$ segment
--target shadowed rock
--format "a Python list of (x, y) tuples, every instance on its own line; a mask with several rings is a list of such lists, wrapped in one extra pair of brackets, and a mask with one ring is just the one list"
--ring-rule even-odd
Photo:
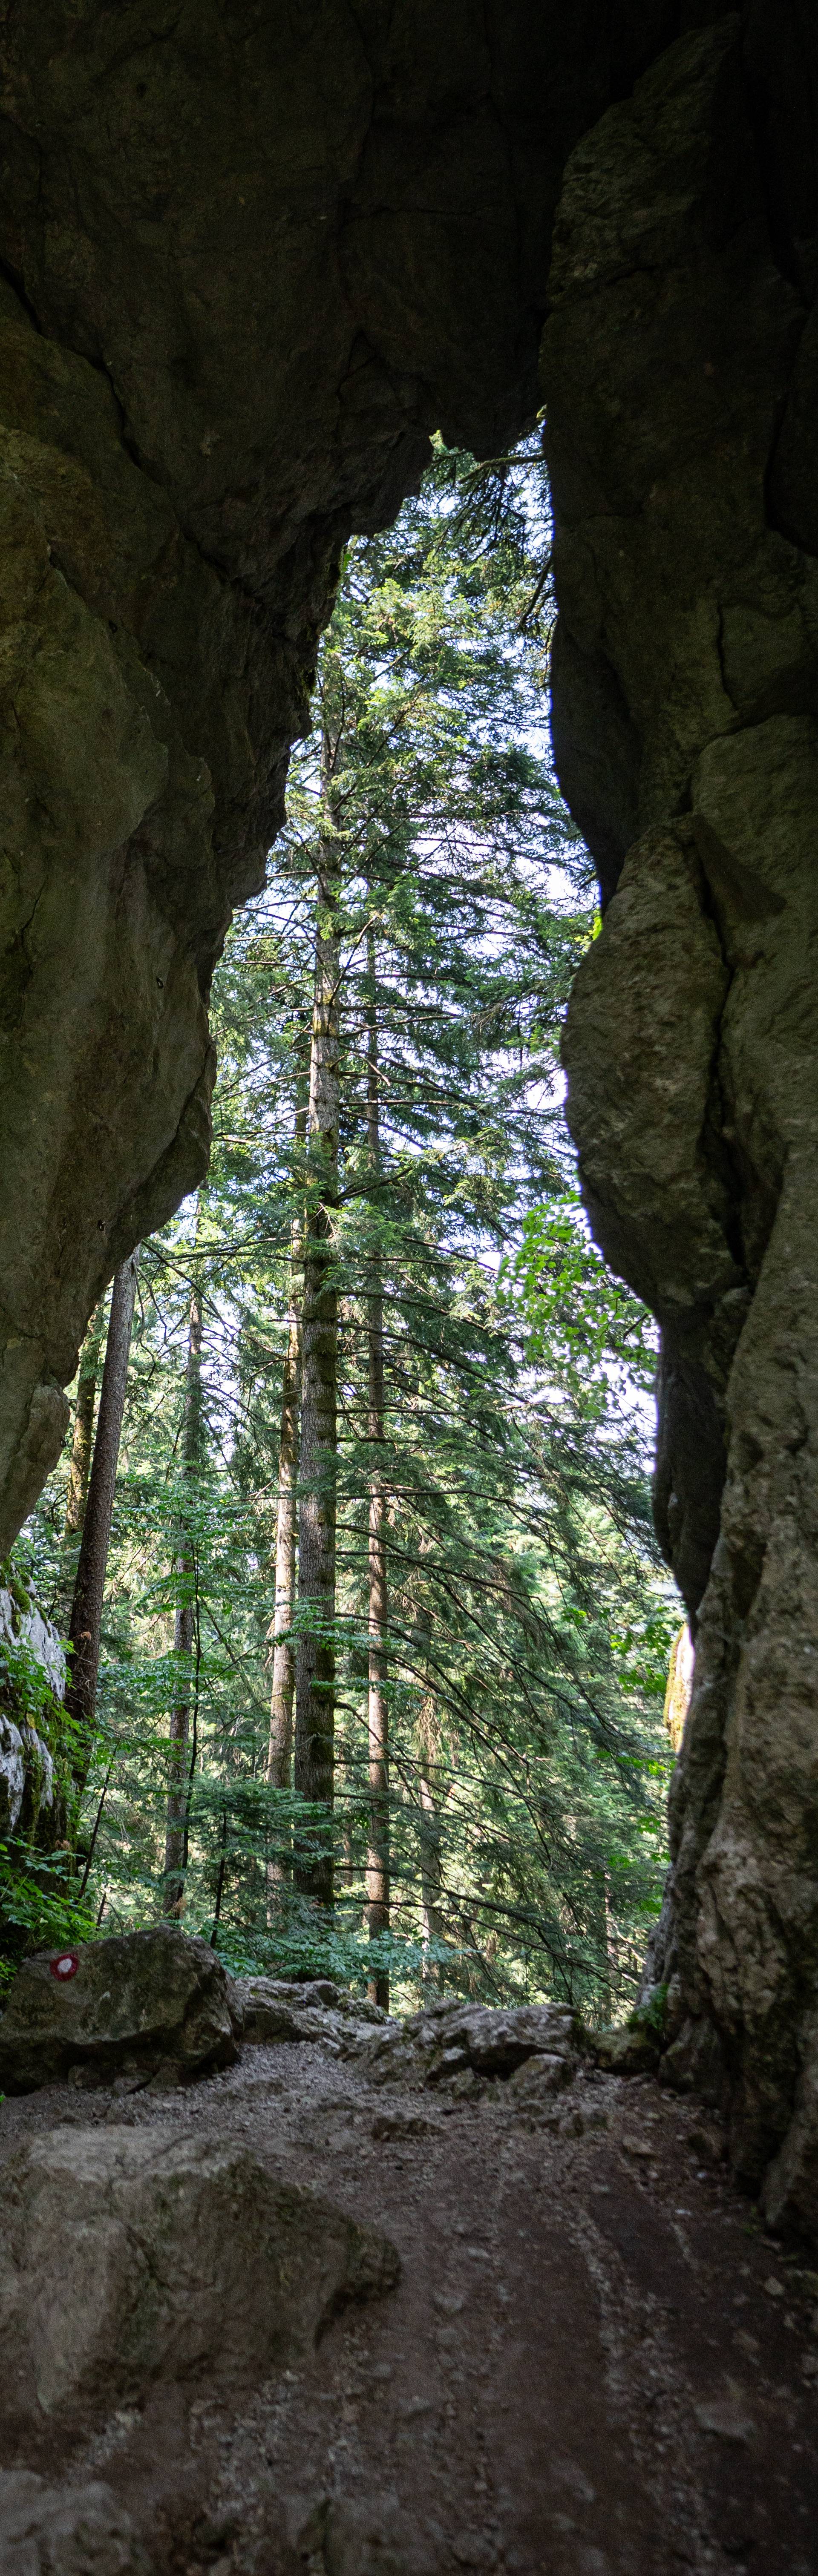
[(286, 2042), (322, 2042), (333, 2045), (348, 2041), (350, 2021), (366, 2033), (371, 2024), (383, 2025), (389, 2017), (366, 1999), (348, 1994), (330, 1980), (320, 1979), (300, 1983), (263, 1977), (231, 1980), (231, 2007), (243, 2041), (252, 2045)]
[(238, 2140), (215, 2141), (177, 2130), (169, 2134), (57, 2130), (35, 2139), (6, 2166), (0, 2313), (6, 2404), (17, 2414), (95, 2418), (160, 2381), (246, 2388), (309, 2348), (340, 2305), (388, 2290), (398, 2279), (398, 2256), (385, 2238), (356, 2224), (316, 2195), (277, 2181)]
[(166, 1924), (80, 1947), (74, 1952), (41, 1954), (27, 1961), (13, 1980), (0, 2028), (0, 2088), (11, 2094), (30, 2092), (71, 2075), (84, 2082), (106, 2084), (121, 2076), (145, 2080), (157, 2075), (176, 2083), (233, 2063), (237, 2050), (229, 1978), (209, 1945)]
[(268, 845), (280, 824), (289, 743), (307, 728), (316, 649), (348, 533), (387, 525), (428, 461), (431, 431), (494, 453), (533, 415), (551, 219), (566, 151), (674, 29), (672, 0), (653, 0), (644, 29), (630, 6), (591, 10), (577, 36), (573, 10), (496, 0), (394, 11), (330, 0), (267, 11), (241, 0), (226, 13), (85, 0), (77, 18), (55, 0), (25, 0), (0, 26), (5, 141), (0, 186), (0, 502), (5, 725), (0, 729), (5, 915), (0, 1024), (3, 1167), (0, 1214), (0, 1552), (6, 1549), (58, 1453), (66, 1418), (63, 1393), (88, 1316), (119, 1261), (169, 1214), (206, 1169), (214, 1060), (205, 1016), (209, 981), (233, 904), (261, 887)]
[[(603, 792), (609, 828), (624, 815), (616, 869), (604, 829), (597, 844), (611, 900), (575, 983), (566, 1039), (570, 1115), (594, 1228), (615, 1268), (649, 1301), (663, 1328), (656, 1525), (694, 1622), (697, 1664), (671, 1803), (672, 1880), (649, 1972), (674, 1998), (667, 2079), (730, 2106), (733, 2161), (753, 2186), (770, 2170), (766, 2202), (780, 2224), (816, 2225), (818, 1924), (816, 1767), (818, 1338), (815, 823), (818, 812), (818, 566), (815, 555), (814, 299), (818, 274), (818, 170), (813, 139), (798, 153), (800, 105), (818, 88), (818, 24), (759, 6), (683, 36), (579, 145), (569, 164), (555, 226), (550, 315), (543, 346), (563, 650), (556, 657), (557, 739), (571, 744), (565, 783), (593, 838), (601, 772), (618, 779), (618, 804)], [(594, 701), (604, 736), (590, 742), (584, 710)]]
[(536, 2056), (547, 2059), (552, 2070), (561, 2064), (561, 2081), (569, 2081), (579, 2062), (579, 2029), (574, 2014), (557, 2005), (532, 2006), (508, 2010), (449, 2002), (432, 2006), (379, 2034), (351, 2035), (341, 2053), (361, 2057), (373, 2082), (442, 2085), (467, 2073), (477, 2077), (509, 2077), (515, 2069)]
[(27, 2471), (0, 2472), (0, 2563), (6, 2576), (152, 2576), (152, 2567), (129, 2517), (105, 2485), (95, 2481), (69, 2488), (49, 2486), (45, 2480)]
[(679, 2000), (671, 2073), (730, 2099), (734, 2161), (783, 2219), (811, 2225), (818, 2140), (818, 1792), (816, 1785), (818, 1342), (815, 821), (818, 804), (818, 21), (814, 10), (757, 0), (740, 11), (536, 0), (258, 9), (253, 0), (207, 15), (161, 4), (19, 0), (0, 28), (5, 133), (0, 193), (0, 471), (5, 945), (0, 983), (0, 1551), (20, 1524), (58, 1453), (77, 1344), (104, 1282), (204, 1172), (213, 1068), (205, 997), (231, 905), (259, 886), (347, 533), (385, 525), (424, 467), (431, 430), (492, 455), (534, 417), (540, 328), (560, 614), (553, 661), (555, 750), (567, 797), (598, 861), (607, 917), (579, 972), (567, 1038), (570, 1105), (592, 1223), (613, 1264), (651, 1303), (663, 1328), (656, 1525), (698, 1631), (695, 1683), (671, 1805), (672, 1884), (651, 1974)]

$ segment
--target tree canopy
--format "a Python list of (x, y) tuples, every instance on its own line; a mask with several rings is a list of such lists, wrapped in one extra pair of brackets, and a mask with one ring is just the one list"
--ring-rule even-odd
[[(438, 445), (432, 469), (392, 530), (351, 543), (317, 672), (313, 730), (292, 760), (286, 828), (271, 854), (267, 889), (232, 925), (211, 997), (219, 1057), (212, 1169), (197, 1198), (143, 1248), (103, 1619), (93, 1754), (60, 1863), (50, 1854), (42, 1895), (79, 1924), (132, 1924), (164, 1906), (210, 1937), (233, 1965), (332, 1966), (377, 1995), (412, 1998), (430, 1982), (492, 2000), (560, 1994), (602, 2020), (629, 2004), (661, 1878), (668, 1749), (661, 1722), (668, 1647), (680, 1613), (652, 1537), (647, 1486), (655, 1341), (650, 1319), (595, 1252), (581, 1208), (562, 1109), (559, 1037), (571, 977), (597, 922), (589, 858), (557, 795), (543, 723), (550, 626), (547, 501), (534, 440), (485, 468)], [(64, 1605), (77, 1518), (70, 1440), (22, 1541), (19, 1555), (45, 1607)], [(88, 1355), (75, 1400), (87, 1423)]]

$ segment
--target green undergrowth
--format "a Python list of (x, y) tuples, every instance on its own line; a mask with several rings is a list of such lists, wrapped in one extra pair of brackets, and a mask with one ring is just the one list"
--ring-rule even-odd
[(391, 2010), (399, 2012), (416, 2010), (420, 1994), (447, 1971), (457, 1973), (450, 1946), (436, 1943), (425, 1949), (421, 1943), (386, 1934), (370, 1940), (362, 1930), (337, 1921), (322, 1925), (316, 1912), (306, 1906), (300, 1911), (295, 1904), (291, 1916), (267, 1936), (255, 1934), (250, 1940), (220, 1926), (214, 1946), (228, 1971), (239, 1977), (261, 1976), (293, 1979), (326, 1977), (353, 1993), (363, 1993), (375, 1974), (386, 1973), (390, 1979)]
[(627, 2019), (626, 2028), (655, 2034), (658, 2039), (664, 2038), (666, 2024), (668, 1985), (664, 1983), (653, 1987), (646, 2002), (635, 2007)]
[(0, 1845), (0, 2000), (24, 1958), (38, 1951), (70, 1947), (95, 1937), (94, 1913), (81, 1901), (72, 1882), (70, 1855), (66, 1853), (39, 1854), (12, 1840)]

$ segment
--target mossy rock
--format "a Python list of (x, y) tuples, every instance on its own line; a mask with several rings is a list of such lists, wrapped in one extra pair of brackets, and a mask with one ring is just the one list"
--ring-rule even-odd
[(43, 1952), (25, 1961), (13, 1981), (0, 2027), (0, 2082), (7, 2093), (25, 2093), (67, 2078), (105, 2085), (122, 2072), (146, 2080), (158, 2073), (177, 2083), (235, 2062), (237, 2042), (231, 2005), (231, 1982), (210, 1945), (164, 1922), (139, 1931), (55, 1953)]
[(607, 2072), (619, 2074), (651, 2073), (655, 2070), (660, 2052), (660, 2038), (654, 2027), (644, 2023), (634, 2026), (613, 2027), (589, 2034), (589, 2047), (599, 2066)]

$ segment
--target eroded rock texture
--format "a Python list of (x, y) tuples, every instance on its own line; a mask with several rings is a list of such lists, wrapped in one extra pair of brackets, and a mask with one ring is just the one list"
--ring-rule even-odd
[(127, 2092), (153, 2080), (162, 2085), (183, 2084), (235, 2061), (242, 2016), (234, 2003), (234, 1984), (209, 1944), (165, 1922), (59, 1953), (42, 1952), (25, 1959), (10, 1987), (0, 2026), (0, 2086), (10, 2094), (26, 2093), (60, 2080), (96, 2086), (114, 2083)]
[(656, 1512), (699, 1634), (696, 1686), (674, 1804), (674, 1882), (662, 1963), (689, 2024), (676, 2064), (732, 2086), (736, 2158), (753, 2178), (770, 2168), (769, 2208), (807, 2218), (818, 2178), (815, 1665), (816, 1312), (814, 861), (818, 703), (817, 33), (807, 1), (617, 0), (206, 0), (13, 0), (0, 31), (0, 445), (4, 963), (0, 997), (3, 1187), (0, 1197), (0, 1550), (26, 1512), (60, 1444), (66, 1382), (87, 1316), (112, 1269), (204, 1170), (212, 1067), (205, 995), (231, 905), (259, 884), (345, 535), (386, 521), (421, 471), (434, 427), (486, 454), (533, 417), (542, 319), (561, 616), (555, 663), (555, 739), (563, 786), (598, 859), (609, 911), (577, 985), (569, 1039), (572, 1113), (599, 1238), (661, 1317), (665, 1350)]
[(394, 2247), (379, 2231), (358, 2226), (330, 2203), (275, 2176), (234, 2136), (217, 2141), (177, 2128), (162, 2135), (57, 2129), (29, 2143), (6, 2165), (0, 2308), (7, 2365), (2, 2405), (6, 2421), (66, 2416), (87, 2426), (158, 2382), (252, 2386), (310, 2348), (335, 2312), (347, 2302), (375, 2297), (394, 2287), (401, 2268)]
[(151, 0), (15, 0), (0, 30), (0, 447), (4, 968), (0, 996), (3, 1185), (0, 1194), (0, 1553), (29, 1508), (59, 1448), (77, 1344), (102, 1285), (139, 1237), (161, 1221), (205, 1170), (213, 1066), (205, 1010), (208, 981), (232, 905), (262, 883), (265, 852), (280, 820), (288, 743), (305, 727), (316, 636), (330, 608), (340, 546), (351, 530), (386, 523), (421, 472), (434, 427), (490, 450), (532, 414), (553, 205), (568, 148), (674, 30), (674, 6), (569, 8), (536, 0), (408, 0), (274, 0)]
[(765, 2173), (768, 2211), (814, 2226), (818, 2161), (818, 1885), (818, 1509), (818, 1197), (817, 1193), (818, 443), (814, 307), (818, 246), (814, 138), (799, 151), (818, 91), (818, 30), (811, 14), (785, 11), (778, 30), (759, 6), (681, 38), (578, 147), (569, 164), (556, 229), (545, 359), (561, 611), (554, 728), (565, 787), (598, 857), (609, 909), (574, 989), (567, 1046), (572, 1122), (595, 1226), (613, 1262), (653, 1306), (663, 1326), (657, 1525), (698, 1628), (695, 1686), (672, 1803), (673, 1888), (656, 1973), (677, 1976), (673, 2003), (688, 2016), (672, 2053), (677, 2078), (730, 2084), (735, 2162), (755, 2182)]
[(155, 2576), (129, 2516), (104, 2484), (95, 2479), (77, 2487), (49, 2486), (43, 2478), (24, 2470), (0, 2471), (0, 2549), (6, 2576)]

